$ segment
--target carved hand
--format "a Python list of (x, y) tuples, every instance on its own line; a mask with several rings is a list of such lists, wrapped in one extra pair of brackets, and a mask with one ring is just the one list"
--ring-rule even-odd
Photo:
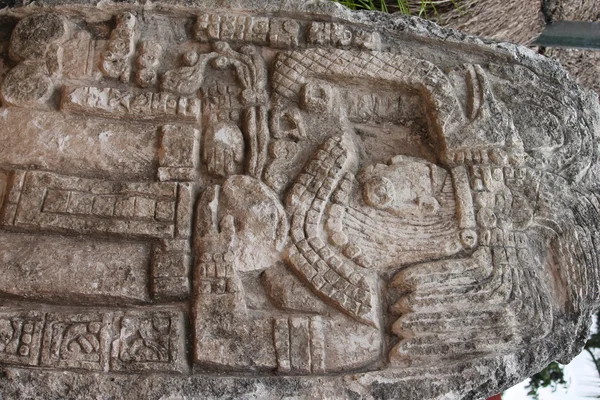
[(439, 355), (450, 358), (458, 358), (470, 351), (490, 352), (510, 339), (510, 329), (512, 325), (500, 304), (501, 300), (493, 301), (494, 290), (501, 289), (502, 276), (498, 277), (500, 282), (499, 288), (494, 285), (493, 272), (489, 252), (478, 250), (472, 259), (447, 260), (409, 268), (397, 274), (392, 285), (409, 294), (405, 295), (392, 307), (392, 311), (403, 315), (393, 324), (392, 331), (402, 339), (390, 353), (392, 360), (399, 365), (439, 361)]
[(234, 124), (222, 122), (217, 122), (207, 133), (204, 143), (203, 152), (203, 160), (207, 165), (208, 172), (213, 176), (226, 177), (239, 173), (239, 167), (243, 160), (245, 147), (243, 134), (239, 128)]

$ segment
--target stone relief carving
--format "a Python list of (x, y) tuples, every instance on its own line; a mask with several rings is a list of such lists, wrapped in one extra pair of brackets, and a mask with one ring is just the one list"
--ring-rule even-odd
[(0, 142), (11, 143), (17, 155), (0, 148), (0, 355), (0, 367), (31, 374), (35, 382), (47, 371), (62, 370), (66, 380), (94, 373), (141, 377), (150, 372), (166, 386), (189, 379), (210, 382), (215, 374), (226, 376), (234, 390), (225, 394), (190, 384), (168, 395), (242, 397), (258, 391), (242, 388), (246, 381), (264, 385), (263, 398), (280, 395), (277, 382), (297, 383), (298, 396), (325, 396), (327, 389), (347, 398), (354, 392), (365, 398), (476, 398), (500, 389), (551, 360), (572, 358), (581, 344), (592, 314), (600, 303), (598, 162), (597, 157), (600, 110), (592, 95), (564, 78), (560, 69), (529, 54), (516, 59), (502, 48), (465, 40), (444, 53), (435, 38), (420, 39), (347, 18), (332, 22), (305, 14), (186, 9), (164, 10), (112, 5), (101, 12), (80, 5), (77, 12), (55, 8), (44, 14), (33, 8), (16, 13), (0, 61)]

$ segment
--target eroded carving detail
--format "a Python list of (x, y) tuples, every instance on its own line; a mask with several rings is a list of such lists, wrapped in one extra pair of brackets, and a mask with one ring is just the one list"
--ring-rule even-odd
[(181, 314), (169, 312), (132, 312), (115, 316), (116, 332), (116, 340), (112, 342), (111, 361), (111, 369), (118, 371), (172, 371), (181, 372), (185, 371), (183, 352), (183, 344), (184, 338), (182, 334), (183, 319)]
[(41, 334), (44, 324), (43, 315), (35, 312), (2, 312), (0, 315), (0, 359), (2, 363), (21, 365), (37, 365), (40, 348)]
[(116, 17), (116, 28), (111, 32), (111, 36), (106, 49), (102, 55), (102, 59), (101, 70), (109, 77), (114, 78), (118, 78), (123, 82), (129, 82), (131, 70), (130, 64), (130, 60), (134, 52), (134, 41), (136, 21), (137, 19), (132, 13), (126, 12)]
[(200, 99), (175, 96), (168, 93), (155, 93), (147, 92), (138, 94), (128, 91), (121, 91), (117, 89), (109, 88), (85, 87), (72, 88), (64, 87), (61, 109), (71, 112), (103, 116), (108, 116), (114, 118), (129, 118), (143, 120), (176, 121), (195, 121), (199, 118), (200, 108)]
[(76, 368), (92, 370), (108, 371), (108, 350), (111, 333), (111, 314), (77, 314), (71, 315), (51, 314), (46, 316), (46, 325), (44, 330), (43, 349), (41, 359), (41, 366), (53, 366), (61, 368)]
[(137, 235), (162, 238), (174, 236), (176, 222), (173, 210), (175, 205), (177, 188), (174, 183), (132, 183), (128, 184), (106, 181), (67, 177), (43, 172), (26, 172), (21, 193), (14, 194), (19, 197), (19, 206), (14, 221), (15, 226), (31, 227), (59, 231), (71, 231), (83, 233)]
[(163, 50), (160, 44), (152, 41), (141, 43), (139, 50), (137, 60), (137, 65), (138, 69), (136, 73), (136, 82), (142, 87), (148, 87), (157, 83), (157, 75), (156, 68), (160, 62), (160, 58), (163, 52)]
[(199, 166), (200, 140), (200, 132), (192, 127), (182, 126), (165, 125), (161, 129), (161, 146), (159, 152), (159, 163), (158, 176), (159, 180), (164, 181), (174, 180), (177, 181), (192, 181), (197, 179)]

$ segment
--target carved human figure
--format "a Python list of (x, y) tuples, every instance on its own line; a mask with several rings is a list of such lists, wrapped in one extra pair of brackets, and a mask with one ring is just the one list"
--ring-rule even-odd
[[(593, 101), (556, 69), (540, 72), (534, 59), (507, 46), (479, 51), (480, 42), (455, 43), (451, 54), (431, 46), (432, 36), (416, 47), (410, 35), (384, 37), (373, 28), (339, 20), (328, 22), (242, 11), (216, 13), (183, 7), (149, 8), (129, 4), (85, 12), (84, 6), (42, 14), (26, 8), (9, 16), (10, 36), (0, 27), (1, 102), (0, 147), (0, 261), (0, 297), (5, 299), (0, 317), (0, 366), (17, 365), (35, 375), (35, 367), (136, 373), (177, 382), (181, 373), (231, 374), (227, 383), (275, 382), (269, 375), (291, 375), (283, 381), (335, 389), (343, 384), (374, 390), (391, 384), (395, 392), (418, 398), (446, 398), (448, 386), (475, 399), (481, 387), (538, 367), (552, 359), (567, 360), (585, 337), (587, 324), (600, 303), (600, 207), (597, 132), (600, 121), (599, 110), (584, 110)], [(426, 381), (434, 375), (446, 385), (442, 390)], [(431, 392), (413, 395), (415, 386)]]
[[(223, 188), (213, 187), (206, 189), (197, 208), (198, 232), (195, 249), (201, 261), (196, 264), (196, 297), (195, 301), (196, 361), (202, 365), (213, 363), (232, 368), (249, 367), (249, 359), (262, 360), (257, 369), (296, 373), (331, 372), (373, 364), (382, 357), (381, 295), (377, 270), (397, 268), (399, 259), (406, 263), (452, 255), (463, 249), (458, 224), (447, 223), (457, 219), (451, 176), (446, 171), (426, 161), (400, 156), (394, 157), (388, 165), (379, 164), (363, 167), (358, 174), (359, 152), (355, 143), (356, 138), (334, 89), (313, 88), (304, 107), (315, 113), (329, 113), (339, 124), (343, 135), (327, 138), (296, 179), (288, 194), (284, 212), (277, 196), (265, 185), (249, 177), (234, 176), (225, 182)], [(319, 355), (293, 354), (307, 359), (294, 359), (281, 338), (287, 337), (286, 329), (306, 330), (312, 349), (319, 349)], [(257, 308), (270, 310), (274, 307), (285, 311), (286, 318), (265, 318), (251, 317)], [(359, 345), (346, 336), (351, 330), (369, 338), (369, 346)], [(442, 226), (436, 236), (441, 246), (427, 246), (432, 226)], [(284, 243), (289, 244), (285, 256), (288, 268), (276, 262), (281, 255), (277, 249)], [(215, 333), (216, 326), (231, 333), (231, 343)], [(291, 219), (290, 242), (279, 225)], [(260, 258), (248, 262), (240, 253), (248, 249)], [(294, 288), (294, 296), (281, 295), (288, 288)], [(320, 316), (302, 322), (306, 313)], [(309, 359), (319, 360), (321, 364), (307, 365)], [(401, 235), (404, 240), (389, 241), (395, 235)], [(213, 356), (219, 348), (220, 361)], [(373, 223), (384, 228), (372, 229)], [(271, 243), (267, 248), (256, 244)], [(255, 289), (262, 283), (264, 290)], [(219, 220), (221, 231), (216, 228)]]
[[(195, 329), (195, 361), (202, 366), (216, 365), (227, 369), (267, 371), (275, 370), (281, 373), (306, 374), (338, 371), (355, 368), (377, 361), (381, 351), (381, 333), (376, 326), (360, 324), (324, 304), (306, 289), (277, 262), (280, 257), (279, 251), (287, 239), (287, 217), (280, 201), (268, 187), (255, 179), (245, 176), (232, 176), (221, 186), (211, 187), (205, 190), (198, 204), (197, 234), (195, 243), (198, 259), (195, 269), (194, 325)], [(281, 286), (296, 285), (297, 299), (308, 303), (310, 308), (297, 308), (274, 297)], [(366, 342), (340, 339), (353, 332), (369, 338), (369, 346), (364, 346)], [(316, 305), (319, 314), (312, 309)], [(258, 289), (264, 284), (265, 289)]]

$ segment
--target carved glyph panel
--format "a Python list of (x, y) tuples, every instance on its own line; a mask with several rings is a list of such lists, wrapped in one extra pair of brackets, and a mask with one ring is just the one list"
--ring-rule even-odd
[[(44, 398), (85, 398), (107, 393), (116, 398), (350, 398), (467, 399), (491, 395), (555, 359), (566, 360), (577, 354), (600, 298), (600, 212), (598, 150), (600, 111), (596, 97), (572, 83), (561, 68), (520, 47), (488, 44), (411, 19), (344, 12), (332, 3), (238, 8), (170, 5), (79, 5), (75, 2), (41, 9), (34, 7), (0, 9), (0, 391)], [(50, 381), (62, 382), (67, 393), (48, 386)], [(122, 392), (135, 381), (140, 391)]]

